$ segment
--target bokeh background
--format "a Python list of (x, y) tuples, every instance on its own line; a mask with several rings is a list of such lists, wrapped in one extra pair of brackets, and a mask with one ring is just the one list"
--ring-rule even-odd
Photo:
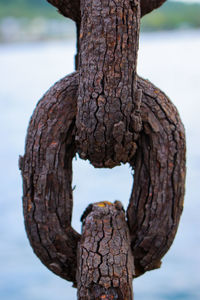
[[(18, 166), (18, 155), (23, 155), (26, 132), (29, 120), (35, 105), (48, 88), (56, 81), (74, 71), (75, 37), (75, 28), (74, 23), (58, 14), (56, 10), (43, 0), (0, 0), (0, 164), (1, 168), (0, 179), (0, 300), (53, 300), (76, 299), (76, 290), (67, 282), (57, 277), (44, 266), (34, 254), (30, 246), (24, 229), (21, 198), (22, 194), (22, 182)], [(200, 300), (200, 191), (199, 187), (200, 179), (200, 156), (199, 143), (200, 119), (199, 114), (200, 106), (200, 1), (168, 1), (161, 8), (145, 17), (142, 21), (138, 66), (138, 73), (145, 78), (149, 79), (166, 93), (177, 107), (179, 111), (186, 130), (187, 142), (187, 174), (185, 206), (177, 236), (171, 248), (164, 258), (161, 269), (148, 273), (133, 281), (135, 300)], [(80, 232), (81, 225), (79, 221), (81, 214), (88, 204), (95, 201), (107, 200), (112, 201), (119, 199), (127, 206), (133, 180), (132, 172), (128, 165), (117, 167), (111, 170), (101, 170), (95, 169), (86, 161), (82, 161), (77, 157), (73, 163), (74, 177), (73, 175), (74, 196), (73, 226)]]

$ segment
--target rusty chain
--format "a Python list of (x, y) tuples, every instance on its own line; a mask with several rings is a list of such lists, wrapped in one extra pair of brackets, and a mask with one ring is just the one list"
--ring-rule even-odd
[(185, 139), (184, 128), (176, 109), (167, 96), (150, 82), (139, 77), (136, 73), (140, 17), (166, 1), (159, 1), (117, 0), (113, 1), (103, 0), (60, 1), (47, 0), (58, 8), (62, 14), (73, 19), (77, 24), (79, 38), (77, 71), (59, 81), (49, 89), (37, 105), (30, 122), (27, 133), (25, 155), (19, 160), (23, 178), (23, 203), (26, 231), (35, 253), (48, 268), (59, 276), (76, 284), (77, 256), (77, 246), (81, 237), (71, 226), (73, 199), (72, 186), (72, 159), (78, 151), (81, 158), (88, 159), (96, 167), (111, 167), (128, 162), (134, 171), (134, 182), (127, 212), (127, 222), (130, 233), (131, 246), (135, 267), (135, 277), (145, 272), (160, 267), (161, 259), (171, 246), (177, 230), (183, 206), (185, 175)]

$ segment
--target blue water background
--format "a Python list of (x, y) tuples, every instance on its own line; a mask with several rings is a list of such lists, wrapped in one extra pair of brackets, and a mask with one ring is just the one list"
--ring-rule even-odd
[[(68, 283), (51, 273), (39, 260), (33, 253), (26, 236), (23, 222), (21, 197), (22, 193), (22, 182), (18, 167), (18, 155), (24, 153), (24, 142), (29, 119), (38, 100), (53, 83), (74, 70), (75, 41), (71, 40), (66, 42), (45, 42), (30, 44), (0, 45), (0, 165), (1, 169), (0, 178), (0, 300), (57, 300), (76, 299), (76, 290)], [(200, 143), (199, 139), (200, 125), (200, 31), (190, 31), (188, 32), (174, 32), (143, 34), (140, 43), (138, 73), (144, 77), (150, 80), (167, 94), (178, 108), (186, 129), (187, 139), (187, 177), (185, 206), (177, 236), (170, 250), (164, 258), (162, 268), (148, 273), (133, 282), (135, 296), (135, 300), (195, 300), (200, 299), (200, 199)], [(80, 216), (82, 212), (89, 203), (102, 200), (120, 200), (127, 205), (131, 189), (132, 181), (131, 171), (128, 165), (115, 168), (111, 170), (95, 170), (89, 163), (78, 159), (74, 164), (74, 176), (73, 183), (76, 187), (74, 194), (73, 226), (80, 232)]]

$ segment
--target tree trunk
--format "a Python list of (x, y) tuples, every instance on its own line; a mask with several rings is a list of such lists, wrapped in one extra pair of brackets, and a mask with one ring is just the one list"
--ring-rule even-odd
[(130, 244), (130, 239), (129, 230), (125, 218), (125, 214), (122, 205), (118, 200), (113, 204), (104, 202), (93, 204), (88, 207), (82, 218), (83, 223), (81, 240), (78, 246), (78, 267), (77, 271), (78, 293), (78, 300), (98, 300), (105, 299), (132, 300), (133, 298), (132, 287), (132, 281), (134, 274), (134, 262)]

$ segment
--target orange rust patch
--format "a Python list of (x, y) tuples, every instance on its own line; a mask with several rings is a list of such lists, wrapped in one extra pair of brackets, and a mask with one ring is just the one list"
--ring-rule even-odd
[(111, 300), (115, 298), (114, 297), (113, 295), (107, 295), (109, 296), (105, 295), (101, 295), (101, 299), (107, 300)]
[(96, 204), (96, 205), (100, 207), (105, 207), (107, 203), (108, 206), (109, 205), (113, 205), (111, 202), (107, 201), (103, 201)]
[(50, 145), (50, 146), (54, 146), (57, 145), (57, 142), (53, 141)]
[(27, 204), (27, 209), (28, 213), (31, 211), (32, 207), (32, 203), (31, 198), (28, 198), (27, 200), (28, 206)]

